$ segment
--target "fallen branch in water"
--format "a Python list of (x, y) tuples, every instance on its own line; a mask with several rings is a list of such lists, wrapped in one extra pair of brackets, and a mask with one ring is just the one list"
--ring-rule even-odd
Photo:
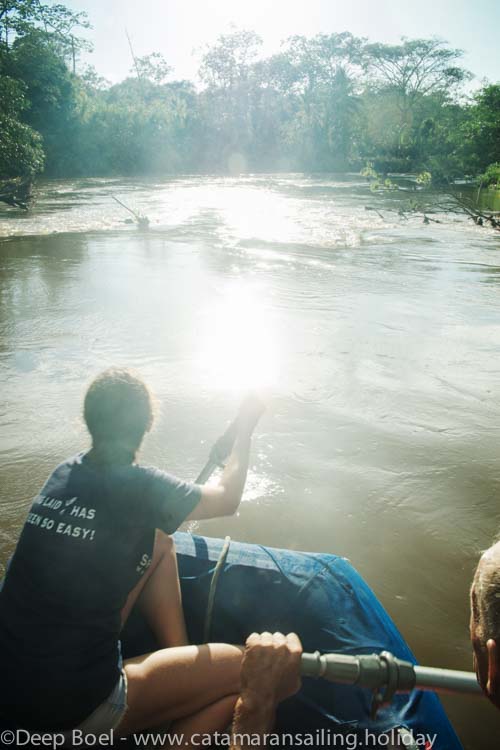
[(467, 215), (479, 226), (484, 226), (485, 223), (490, 225), (493, 228), (500, 231), (500, 212), (490, 211), (486, 212), (478, 208), (476, 204), (469, 201), (462, 196), (452, 192), (447, 192), (446, 195)]
[[(481, 182), (475, 197), (468, 197), (462, 194), (458, 186), (453, 189), (453, 184), (449, 184), (447, 188), (435, 190), (432, 185), (432, 176), (430, 172), (423, 172), (416, 176), (415, 181), (407, 188), (388, 178), (384, 179), (374, 170), (372, 164), (368, 163), (361, 175), (366, 177), (370, 185), (370, 190), (375, 193), (389, 194), (412, 193), (417, 195), (404, 203), (397, 206), (384, 208), (385, 211), (396, 211), (401, 218), (407, 219), (408, 215), (421, 214), (424, 224), (444, 222), (429, 216), (436, 213), (449, 213), (464, 214), (474, 221), (477, 226), (488, 225), (500, 232), (500, 212), (484, 210), (479, 207), (482, 186)], [(383, 219), (383, 214), (375, 207), (368, 205), (365, 210), (374, 212)]]
[(139, 228), (144, 229), (148, 229), (150, 222), (148, 217), (142, 214), (136, 212), (125, 204), (115, 196), (113, 194), (112, 198), (121, 206), (134, 216)]
[(365, 210), (367, 211), (371, 211), (377, 213), (377, 214), (380, 218), (384, 219), (384, 217), (382, 213), (377, 209), (371, 206), (365, 206)]
[[(430, 222), (438, 224), (442, 224), (443, 222), (437, 219), (431, 218), (427, 215), (431, 211), (426, 211), (415, 208), (410, 208), (406, 210), (401, 207), (397, 208), (398, 209), (388, 207), (388, 208), (384, 210), (391, 211), (396, 211), (400, 217), (406, 220), (408, 217), (408, 215), (414, 215), (420, 213), (422, 216), (424, 224), (429, 224)], [(375, 212), (381, 218), (385, 221), (385, 218), (381, 211), (376, 208), (372, 206), (365, 206), (365, 210)]]

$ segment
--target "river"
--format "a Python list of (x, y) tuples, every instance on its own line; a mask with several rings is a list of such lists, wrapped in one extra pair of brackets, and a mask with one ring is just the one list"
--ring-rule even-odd
[[(211, 444), (235, 412), (240, 397), (248, 387), (265, 387), (271, 404), (256, 434), (247, 491), (238, 516), (198, 524), (199, 532), (289, 548), (347, 555), (377, 594), (423, 664), (463, 669), (472, 668), (468, 632), (468, 589), (478, 556), (498, 531), (500, 388), (500, 235), (455, 215), (436, 215), (443, 223), (424, 224), (420, 215), (400, 215), (396, 210), (406, 196), (373, 194), (361, 178), (289, 175), (234, 178), (189, 177), (156, 182), (94, 179), (40, 183), (37, 206), (28, 214), (7, 210), (0, 212), (0, 346), (1, 564), (11, 552), (29, 504), (54, 464), (88, 444), (80, 415), (84, 387), (98, 371), (114, 363), (138, 368), (158, 396), (157, 426), (145, 442), (142, 458), (186, 477), (195, 477)], [(497, 712), (481, 699), (448, 698), (445, 706), (467, 749), (489, 750), (500, 726)], [(127, 213), (112, 199), (114, 195), (152, 220), (149, 233), (126, 223)]]

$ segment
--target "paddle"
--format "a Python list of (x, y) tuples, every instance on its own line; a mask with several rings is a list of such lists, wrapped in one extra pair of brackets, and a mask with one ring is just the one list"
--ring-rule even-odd
[(230, 424), (222, 435), (215, 442), (210, 451), (208, 460), (195, 481), (198, 485), (206, 483), (216, 468), (223, 467), (223, 463), (232, 451), (237, 434), (238, 422), (238, 418), (235, 418)]
[[(301, 672), (303, 676), (325, 679), (335, 683), (353, 685), (374, 690), (372, 712), (373, 717), (381, 706), (390, 703), (395, 693), (410, 692), (415, 689), (426, 690), (443, 693), (483, 694), (473, 672), (419, 666), (395, 657), (389, 652), (384, 651), (380, 654), (360, 655), (305, 653), (302, 656)], [(208, 480), (215, 469), (221, 466), (232, 450), (236, 438), (238, 422), (237, 417), (212, 446), (207, 462), (197, 478), (195, 483), (202, 484)], [(229, 548), (229, 538), (226, 536), (226, 543), (216, 567), (209, 598), (213, 599), (217, 578), (226, 559)], [(207, 617), (206, 628), (207, 632), (211, 617)]]

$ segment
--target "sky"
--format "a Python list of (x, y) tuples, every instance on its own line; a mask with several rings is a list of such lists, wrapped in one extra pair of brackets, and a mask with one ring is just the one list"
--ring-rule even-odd
[(500, 0), (347, 0), (198, 0), (71, 0), (66, 0), (66, 5), (75, 10), (86, 10), (93, 28), (87, 35), (94, 45), (94, 52), (86, 58), (100, 74), (112, 82), (120, 81), (128, 74), (132, 61), (125, 32), (127, 28), (137, 57), (159, 51), (174, 68), (174, 77), (196, 80), (200, 56), (205, 46), (215, 41), (218, 35), (230, 31), (232, 23), (239, 28), (255, 30), (264, 39), (263, 54), (270, 54), (278, 50), (281, 40), (296, 34), (311, 36), (315, 34), (349, 31), (355, 35), (368, 37), (372, 41), (395, 43), (403, 36), (412, 38), (437, 36), (466, 51), (463, 63), (480, 81), (485, 78), (492, 82), (500, 82)]

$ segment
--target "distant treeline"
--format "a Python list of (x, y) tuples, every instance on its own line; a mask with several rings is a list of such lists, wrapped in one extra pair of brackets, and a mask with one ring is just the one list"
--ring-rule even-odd
[[(399, 45), (371, 43), (348, 32), (311, 37), (295, 36), (284, 41), (279, 53), (264, 59), (260, 55), (261, 38), (249, 30), (222, 35), (200, 58), (201, 88), (186, 80), (173, 80), (173, 71), (159, 52), (134, 60), (130, 78), (111, 86), (91, 68), (80, 70), (79, 55), (88, 44), (79, 35), (89, 24), (86, 15), (57, 4), (45, 4), (37, 0), (0, 1), (0, 177), (27, 176), (45, 171), (50, 176), (171, 174), (175, 173), (269, 171), (336, 171), (361, 169), (369, 162), (377, 172), (428, 171), (436, 181), (481, 173), (500, 160), (500, 84), (488, 84), (471, 96), (465, 93), (472, 75), (461, 66), (462, 52), (437, 39), (403, 39)], [(494, 166), (489, 173), (494, 181), (498, 173)]]

